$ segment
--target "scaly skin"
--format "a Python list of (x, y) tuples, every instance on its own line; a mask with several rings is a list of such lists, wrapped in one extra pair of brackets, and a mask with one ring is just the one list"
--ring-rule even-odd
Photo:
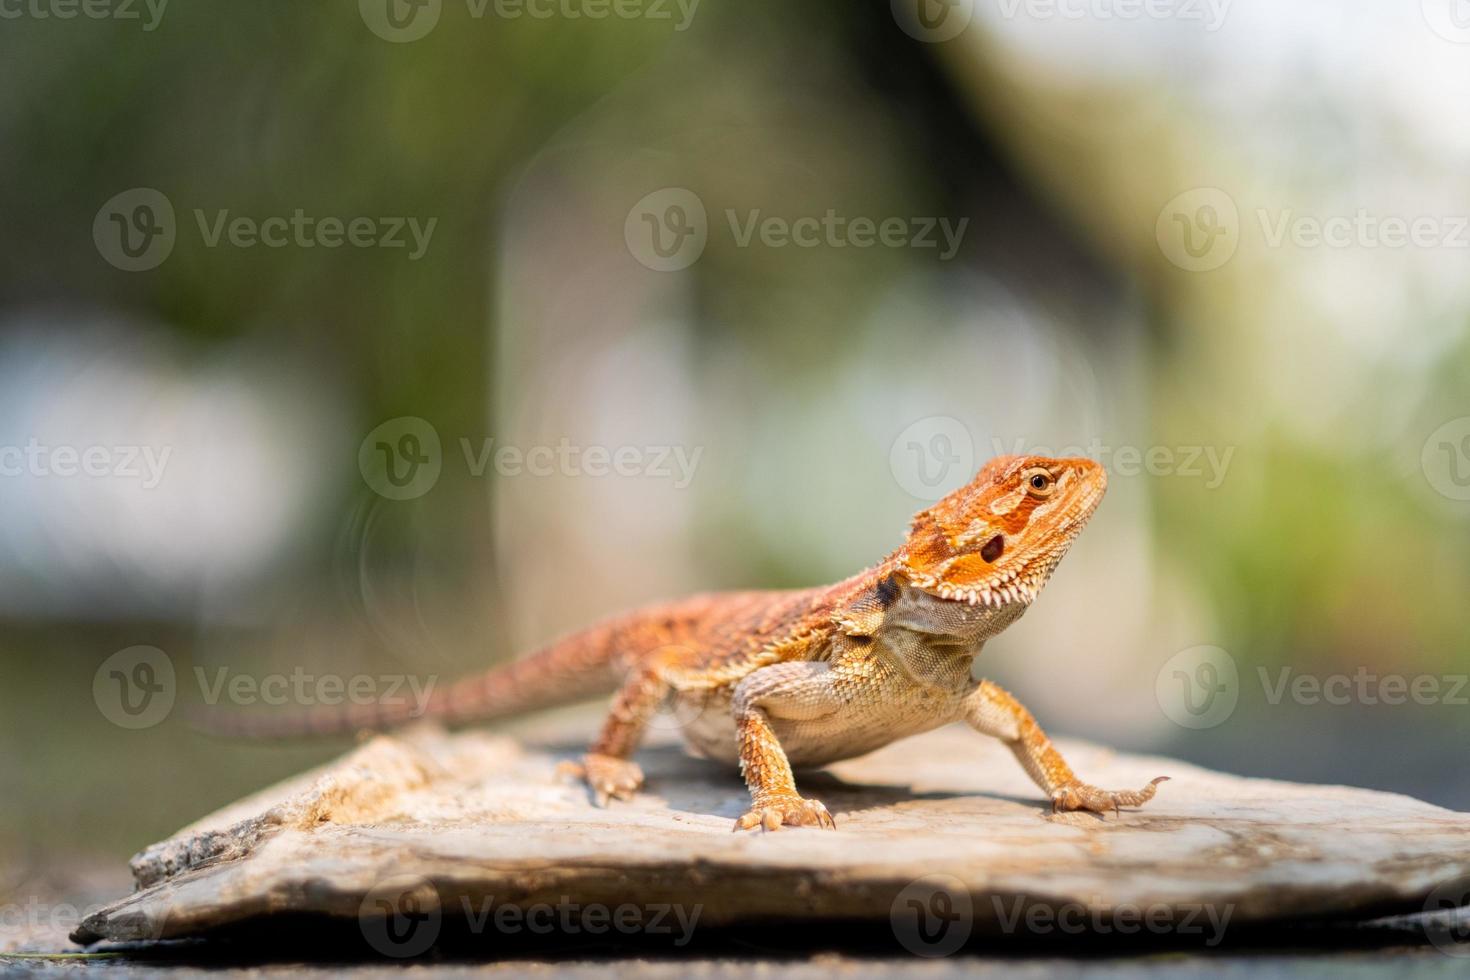
[[(424, 715), (452, 723), (491, 718), (577, 700), (611, 688), (617, 692), (601, 732), (581, 762), (565, 767), (586, 781), (598, 805), (633, 796), (644, 780), (632, 757), (651, 715), (671, 696), (685, 718), (684, 735), (694, 752), (738, 763), (752, 795), (752, 808), (735, 822), (735, 829), (836, 826), (823, 804), (798, 794), (791, 766), (818, 766), (871, 751), (899, 738), (963, 719), (979, 732), (1004, 740), (1056, 810), (1114, 811), (1150, 801), (1162, 776), (1139, 790), (1107, 791), (1079, 781), (1031, 715), (1014, 697), (991, 682), (971, 680), (971, 663), (987, 640), (1021, 617), (1104, 496), (1107, 476), (1090, 459), (1005, 456), (990, 460), (970, 483), (914, 517), (906, 543), (875, 566), (833, 586), (791, 591), (708, 594), (638, 610), (565, 638), (531, 657), (462, 682), (431, 697)], [(236, 727), (247, 735), (280, 735), (388, 727), (412, 719), (407, 707), (371, 706)]]

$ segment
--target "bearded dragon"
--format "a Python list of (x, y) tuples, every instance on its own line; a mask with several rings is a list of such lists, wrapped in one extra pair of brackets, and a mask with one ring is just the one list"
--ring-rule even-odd
[(732, 829), (836, 826), (824, 804), (798, 794), (792, 767), (819, 767), (958, 720), (1005, 742), (1057, 810), (1105, 812), (1150, 801), (1162, 776), (1138, 790), (1107, 791), (1078, 779), (1026, 708), (997, 684), (971, 679), (972, 663), (986, 642), (1024, 614), (1106, 492), (1106, 471), (1089, 459), (1011, 455), (989, 460), (971, 482), (914, 516), (905, 543), (874, 566), (834, 585), (797, 590), (712, 593), (638, 609), (566, 637), (526, 658), (434, 692), (420, 712), (408, 705), (368, 704), (245, 725), (250, 735), (311, 734), (387, 728), (424, 716), (453, 724), (519, 714), (616, 690), (607, 719), (586, 755), (563, 769), (586, 782), (597, 805), (632, 798), (645, 778), (632, 756), (652, 715), (672, 697), (684, 739), (697, 755), (739, 765), (753, 802)]

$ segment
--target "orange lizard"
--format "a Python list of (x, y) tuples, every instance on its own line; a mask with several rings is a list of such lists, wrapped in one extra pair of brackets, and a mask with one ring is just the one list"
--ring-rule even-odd
[(289, 718), (249, 720), (239, 730), (252, 735), (310, 734), (391, 727), (424, 715), (453, 724), (518, 714), (616, 690), (607, 720), (586, 755), (566, 769), (586, 781), (598, 805), (632, 797), (645, 780), (632, 756), (652, 715), (671, 696), (690, 721), (681, 731), (693, 752), (739, 765), (753, 800), (733, 829), (836, 826), (823, 803), (798, 794), (792, 767), (816, 767), (866, 753), (900, 738), (962, 719), (981, 733), (1002, 739), (1058, 810), (1114, 811), (1150, 801), (1162, 776), (1138, 790), (1110, 791), (1079, 781), (1024, 705), (992, 682), (972, 680), (970, 665), (985, 643), (1024, 614), (1106, 492), (1106, 472), (1089, 459), (1004, 456), (989, 461), (970, 483), (914, 516), (906, 542), (876, 565), (835, 585), (797, 590), (706, 594), (635, 610), (561, 639), (529, 657), (434, 692), (419, 716), (408, 704), (351, 706)]

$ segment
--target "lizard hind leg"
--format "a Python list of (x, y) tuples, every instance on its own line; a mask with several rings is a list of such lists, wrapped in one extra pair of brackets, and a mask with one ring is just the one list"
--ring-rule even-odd
[(681, 648), (666, 648), (657, 655), (635, 666), (616, 694), (598, 737), (579, 761), (565, 761), (558, 766), (559, 773), (585, 781), (596, 806), (605, 807), (611, 799), (628, 800), (643, 786), (645, 778), (641, 768), (629, 758), (640, 742), (648, 724), (671, 689), (669, 673), (690, 654)]

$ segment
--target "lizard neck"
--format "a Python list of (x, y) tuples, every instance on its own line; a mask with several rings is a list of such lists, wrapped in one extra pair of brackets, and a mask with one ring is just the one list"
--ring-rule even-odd
[(974, 605), (966, 602), (942, 598), (932, 593), (909, 584), (900, 579), (897, 598), (885, 613), (884, 626), (933, 637), (938, 642), (975, 645), (977, 653), (980, 644), (1004, 630), (1024, 614), (1027, 604), (1020, 602), (1010, 602), (997, 606)]
[(954, 692), (962, 691), (971, 684), (973, 662), (982, 649), (986, 640), (998, 633), (1022, 614), (1024, 605), (980, 606), (961, 601), (946, 600), (899, 580), (897, 593), (872, 639), (918, 685)]
[(912, 584), (905, 573), (899, 551), (872, 568), (834, 587), (831, 592), (843, 596), (835, 605), (834, 621), (846, 634), (876, 636), (879, 632), (901, 630), (947, 644), (976, 646), (1002, 631), (1024, 613), (1028, 603), (1020, 600), (986, 605), (945, 598)]

